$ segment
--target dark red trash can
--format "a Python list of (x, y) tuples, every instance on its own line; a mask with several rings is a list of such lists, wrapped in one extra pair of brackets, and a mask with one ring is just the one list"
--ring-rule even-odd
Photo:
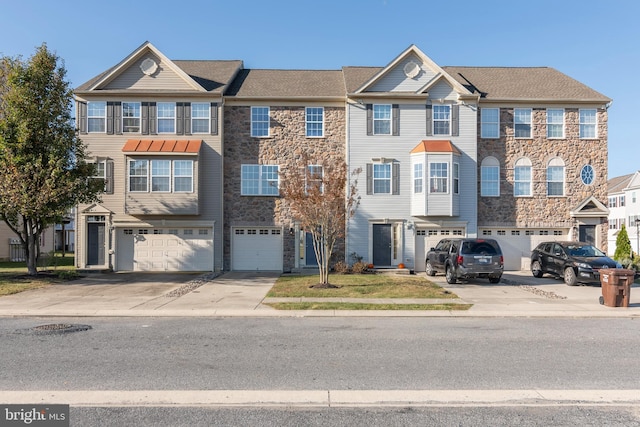
[(601, 269), (599, 272), (600, 276), (602, 295), (600, 298), (600, 304), (611, 307), (629, 307), (630, 289), (635, 277), (635, 271), (627, 269)]

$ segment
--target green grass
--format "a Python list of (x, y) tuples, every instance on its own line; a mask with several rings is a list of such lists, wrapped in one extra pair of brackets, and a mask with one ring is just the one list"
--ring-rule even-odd
[(288, 303), (268, 303), (265, 304), (279, 310), (468, 310), (473, 305), (469, 304), (403, 304), (384, 304), (362, 303), (321, 302), (302, 302)]
[(453, 299), (458, 297), (423, 277), (411, 275), (364, 274), (335, 274), (329, 276), (329, 282), (338, 288), (310, 288), (319, 282), (319, 275), (293, 275), (281, 276), (267, 295), (267, 297), (310, 297), (315, 298), (332, 297), (355, 298), (404, 298)]
[(67, 254), (63, 258), (60, 253), (56, 253), (54, 257), (46, 256), (41, 257), (44, 262), (39, 264), (38, 269), (39, 275), (34, 277), (27, 274), (26, 262), (12, 262), (6, 261), (0, 262), (0, 296), (13, 294), (29, 290), (48, 286), (54, 283), (58, 283), (63, 282), (65, 274), (69, 278), (73, 278), (75, 271), (74, 254)]

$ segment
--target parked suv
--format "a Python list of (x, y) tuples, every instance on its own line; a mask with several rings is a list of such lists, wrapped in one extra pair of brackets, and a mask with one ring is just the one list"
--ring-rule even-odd
[(459, 279), (480, 278), (488, 278), (491, 283), (498, 283), (504, 271), (504, 261), (501, 249), (496, 240), (488, 239), (458, 238), (460, 239), (443, 239), (435, 247), (430, 249), (426, 257), (426, 275), (433, 276), (439, 272), (445, 274), (447, 283), (454, 284)]
[(531, 253), (531, 270), (534, 277), (540, 278), (546, 273), (559, 277), (563, 277), (566, 284), (574, 287), (578, 282), (600, 284), (599, 270), (605, 268), (622, 268), (622, 266), (597, 248), (588, 243), (580, 242), (567, 242), (556, 241), (540, 243)]

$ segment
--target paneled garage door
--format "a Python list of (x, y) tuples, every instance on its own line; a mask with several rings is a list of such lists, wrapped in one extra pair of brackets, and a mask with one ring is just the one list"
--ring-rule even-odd
[(504, 267), (506, 271), (513, 271), (526, 270), (530, 269), (530, 258), (531, 250), (536, 247), (542, 241), (567, 240), (567, 230), (557, 229), (532, 229), (528, 230), (520, 229), (479, 229), (479, 237), (493, 238), (498, 242), (502, 250), (504, 258)]
[(120, 229), (118, 233), (117, 258), (118, 262), (116, 268), (120, 271), (213, 271), (213, 244), (212, 229), (208, 228), (159, 230), (149, 229)]
[(240, 271), (282, 271), (283, 267), (283, 248), (281, 228), (255, 227), (240, 227), (232, 229), (232, 269)]

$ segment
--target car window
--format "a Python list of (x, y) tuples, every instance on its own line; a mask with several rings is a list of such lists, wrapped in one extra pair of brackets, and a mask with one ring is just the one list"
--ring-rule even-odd
[(478, 241), (464, 241), (462, 248), (461, 253), (468, 254), (474, 254), (497, 255), (499, 252), (496, 243), (491, 241), (480, 240)]
[(550, 253), (551, 251), (551, 243), (546, 243), (542, 245), (541, 244), (541, 249), (543, 252)]
[(449, 240), (441, 240), (436, 247), (435, 250), (440, 251), (448, 251), (449, 246), (450, 242)]
[(568, 252), (571, 256), (592, 257), (596, 257), (607, 256), (597, 248), (591, 245), (572, 245), (567, 247)]
[(457, 253), (458, 249), (458, 243), (460, 242), (452, 242), (451, 246), (450, 253)]
[(564, 251), (563, 251), (562, 247), (558, 244), (553, 244), (553, 255), (558, 256), (562, 255)]

